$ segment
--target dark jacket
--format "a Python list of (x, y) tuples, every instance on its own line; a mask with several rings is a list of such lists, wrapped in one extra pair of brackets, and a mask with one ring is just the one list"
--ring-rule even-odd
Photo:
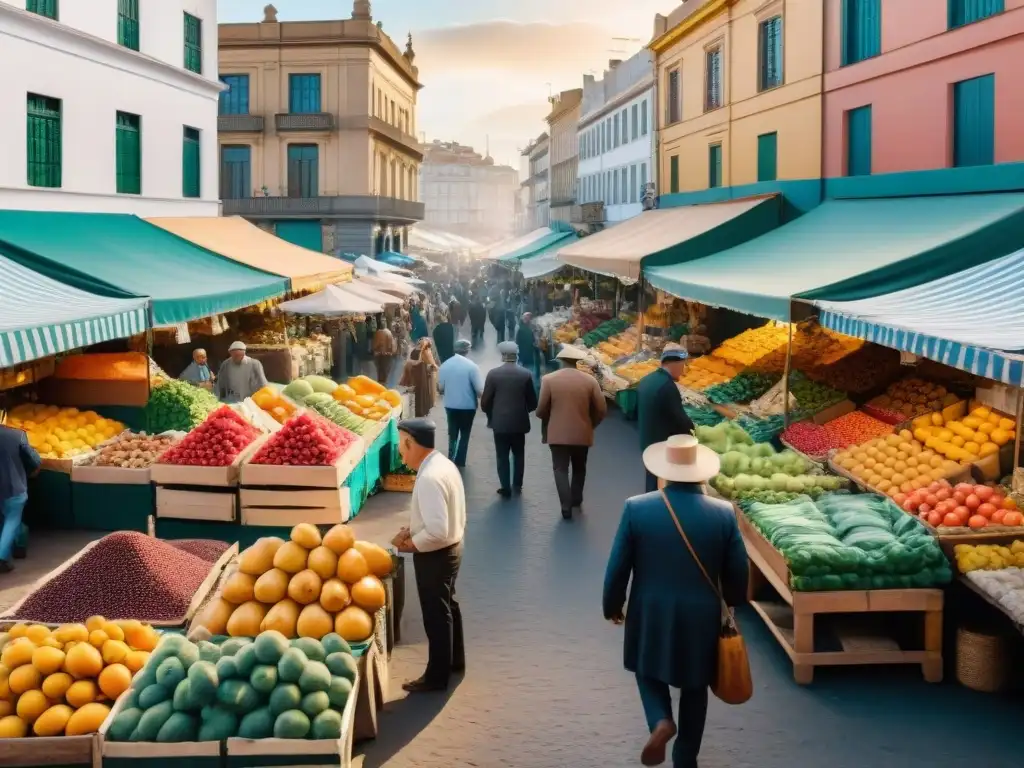
[(0, 505), (8, 499), (27, 493), (28, 488), (27, 479), (41, 467), (41, 458), (34, 448), (30, 446), (26, 433), (20, 430), (0, 425)]
[(453, 324), (449, 322), (442, 322), (435, 327), (433, 333), (434, 344), (437, 350), (439, 359), (439, 363), (443, 363), (454, 355), (454, 345), (456, 340), (455, 328)]
[(531, 426), (530, 413), (537, 409), (537, 394), (531, 373), (515, 363), (505, 363), (488, 372), (485, 380), (484, 391), (481, 398), (481, 410), (487, 415), (489, 427), (497, 434), (524, 434), (530, 432)]
[(477, 301), (470, 305), (468, 312), (469, 318), (472, 326), (478, 328), (484, 326), (487, 316), (487, 311), (483, 304)]
[[(721, 603), (685, 546), (659, 493), (655, 492), (627, 499), (606, 569), (602, 605), (606, 619), (623, 613), (628, 585), (632, 576), (625, 616), (624, 663), (625, 669), (676, 687), (693, 690), (707, 688), (714, 680), (721, 620)], [(711, 578), (720, 584), (727, 603), (737, 605), (746, 601), (748, 558), (732, 508), (728, 503), (703, 495), (697, 485), (670, 484), (666, 490), (680, 523)]]
[(519, 349), (519, 363), (524, 366), (532, 369), (536, 362), (537, 350), (535, 346), (535, 342), (533, 330), (529, 324), (521, 323), (515, 337), (516, 343)]
[(675, 382), (667, 371), (662, 368), (643, 378), (637, 388), (638, 428), (642, 450), (656, 443), (663, 442), (673, 435), (688, 434), (694, 432), (694, 424), (683, 408), (681, 395)]

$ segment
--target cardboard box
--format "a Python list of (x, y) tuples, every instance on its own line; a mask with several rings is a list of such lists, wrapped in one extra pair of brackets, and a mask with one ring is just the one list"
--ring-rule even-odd
[(366, 445), (361, 441), (356, 441), (334, 464), (326, 466), (300, 466), (258, 465), (246, 462), (241, 466), (240, 483), (247, 487), (272, 487), (337, 489), (342, 485), (357, 464), (365, 455)]
[(233, 492), (207, 492), (170, 488), (158, 486), (156, 490), (156, 517), (163, 518), (225, 522), (233, 522), (237, 520), (237, 494)]

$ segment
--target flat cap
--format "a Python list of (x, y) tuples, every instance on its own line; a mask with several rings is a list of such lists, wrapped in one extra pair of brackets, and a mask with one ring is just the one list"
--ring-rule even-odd
[(454, 347), (455, 352), (462, 354), (467, 353), (471, 350), (472, 346), (471, 341), (464, 339), (460, 339), (455, 342)]
[(428, 418), (413, 418), (413, 419), (400, 420), (397, 427), (399, 431), (409, 434), (412, 439), (421, 446), (427, 448), (433, 448), (435, 444), (436, 425), (434, 421)]
[(229, 347), (229, 351), (235, 351), (239, 350), (244, 351), (247, 349), (246, 344), (240, 341), (234, 341)]
[(498, 352), (503, 356), (507, 356), (518, 355), (519, 351), (518, 344), (513, 341), (504, 341), (499, 343), (497, 347)]
[(667, 362), (675, 362), (687, 360), (689, 356), (687, 350), (680, 348), (674, 348), (672, 349), (667, 349), (662, 352), (660, 359), (662, 363)]

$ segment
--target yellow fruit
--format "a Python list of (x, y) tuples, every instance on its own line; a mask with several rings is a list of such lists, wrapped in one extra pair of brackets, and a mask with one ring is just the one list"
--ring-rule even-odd
[(113, 701), (131, 686), (132, 674), (124, 664), (115, 663), (108, 666), (100, 673), (98, 680), (99, 688), (106, 697)]
[(301, 637), (307, 637), (319, 639), (332, 631), (333, 627), (332, 617), (317, 603), (313, 603), (304, 607), (298, 618), (296, 626), (297, 634)]
[(293, 541), (289, 541), (279, 548), (273, 558), (273, 566), (290, 574), (296, 574), (305, 569), (307, 564), (308, 556), (307, 550), (297, 543)]
[[(139, 672), (148, 660), (150, 653), (145, 651), (131, 651), (124, 660), (125, 666), (134, 674)], [(226, 621), (225, 624), (225, 631), (220, 634), (226, 633)]]
[(44, 694), (38, 690), (29, 690), (19, 697), (16, 707), (16, 712), (18, 716), (27, 723), (31, 724), (47, 710), (52, 705)]
[(74, 682), (73, 678), (65, 672), (56, 672), (46, 677), (41, 684), (41, 690), (48, 699), (56, 701), (63, 699), (67, 691)]
[(235, 607), (232, 603), (220, 598), (217, 598), (209, 603), (201, 615), (198, 620), (198, 625), (204, 627), (213, 635), (222, 635), (226, 634), (227, 623)]
[(14, 715), (10, 715), (0, 719), (0, 739), (9, 739), (24, 738), (28, 732), (28, 725), (18, 717)]
[(277, 551), (286, 543), (277, 537), (265, 537), (258, 540), (251, 546), (242, 552), (239, 561), (239, 571), (258, 577), (272, 568)]
[(322, 584), (322, 579), (313, 571), (308, 569), (300, 572), (292, 577), (288, 586), (288, 596), (297, 603), (305, 605), (315, 602), (319, 597)]
[(324, 582), (319, 599), (320, 605), (327, 611), (331, 613), (336, 613), (344, 608), (349, 604), (351, 600), (348, 588), (340, 579), (333, 578)]
[(30, 690), (35, 690), (40, 687), (42, 680), (42, 675), (36, 668), (31, 665), (23, 665), (11, 671), (8, 680), (9, 687), (12, 694), (19, 696)]
[(227, 633), (232, 637), (255, 637), (259, 634), (260, 626), (266, 615), (268, 609), (263, 605), (255, 601), (251, 601), (236, 607), (226, 625)]
[(335, 619), (335, 632), (348, 642), (362, 642), (373, 634), (374, 626), (372, 618), (363, 610), (356, 606), (350, 606), (338, 614)]
[(102, 645), (101, 653), (103, 660), (106, 664), (115, 664), (123, 661), (130, 651), (129, 647), (123, 642), (118, 640), (110, 639)]
[(12, 702), (4, 700), (0, 700), (0, 718), (6, 717), (14, 713), (14, 705)]
[(393, 562), (391, 557), (385, 549), (373, 543), (362, 541), (356, 541), (354, 547), (364, 556), (371, 573), (378, 578), (384, 578), (391, 574), (393, 567)]
[(93, 616), (87, 619), (85, 626), (90, 633), (94, 631), (103, 629), (107, 622), (106, 618), (96, 615), (98, 616)]
[(89, 632), (83, 624), (70, 624), (61, 626), (55, 633), (56, 638), (61, 642), (65, 644), (72, 641), (81, 642), (88, 640)]
[(95, 678), (103, 669), (103, 659), (97, 648), (90, 644), (79, 643), (66, 653), (65, 670), (78, 680), (86, 678)]
[(104, 630), (100, 629), (91, 631), (89, 637), (89, 643), (97, 649), (101, 649), (106, 641), (110, 639)]
[(98, 689), (96, 683), (91, 680), (80, 680), (72, 684), (65, 694), (65, 698), (68, 703), (76, 709), (95, 701), (98, 695)]
[(308, 557), (307, 567), (323, 580), (330, 579), (336, 575), (338, 556), (331, 549), (326, 546), (321, 545), (313, 549), (310, 553)]
[(59, 704), (49, 708), (36, 719), (33, 728), (33, 732), (36, 736), (47, 737), (54, 737), (62, 735), (68, 723), (74, 712), (69, 706)]
[(103, 630), (107, 635), (110, 640), (121, 641), (125, 641), (125, 634), (122, 628), (117, 624), (113, 622), (108, 622), (104, 625)]
[(8, 635), (10, 640), (18, 639), (24, 637), (29, 626), (22, 623), (17, 623), (8, 630)]
[(332, 527), (323, 538), (323, 545), (329, 548), (336, 554), (340, 556), (354, 545), (355, 541), (354, 535), (349, 527), (343, 524), (339, 524)]
[(47, 646), (41, 646), (34, 651), (32, 658), (32, 664), (44, 677), (57, 672), (62, 669), (66, 655), (60, 650)]
[(98, 703), (88, 703), (77, 710), (71, 717), (65, 729), (65, 736), (76, 736), (96, 733), (109, 715), (110, 709), (106, 705)]
[(276, 603), (265, 616), (259, 627), (260, 632), (274, 630), (279, 632), (288, 639), (296, 637), (296, 625), (299, 617), (301, 606), (289, 599), (285, 599)]
[(129, 646), (136, 650), (151, 652), (155, 649), (159, 639), (158, 633), (149, 625), (144, 625), (136, 637), (135, 636)]
[(348, 584), (353, 584), (370, 573), (370, 568), (363, 554), (354, 547), (345, 551), (339, 558), (337, 576), (343, 581)]
[(309, 523), (300, 523), (293, 528), (290, 535), (291, 540), (305, 549), (310, 550), (314, 549), (320, 545), (322, 540), (319, 530), (313, 525)]
[(253, 590), (255, 599), (265, 604), (273, 605), (286, 597), (289, 580), (289, 574), (280, 569), (274, 568), (259, 577), (256, 582)]
[(227, 578), (222, 589), (222, 598), (233, 605), (240, 605), (253, 599), (254, 597), (254, 587), (256, 580), (256, 576), (237, 571)]
[(51, 635), (51, 632), (49, 628), (41, 625), (31, 625), (26, 631), (25, 636), (33, 642), (38, 645)]
[(0, 655), (0, 663), (9, 670), (13, 670), (18, 667), (31, 663), (36, 646), (33, 642), (24, 636), (7, 644)]

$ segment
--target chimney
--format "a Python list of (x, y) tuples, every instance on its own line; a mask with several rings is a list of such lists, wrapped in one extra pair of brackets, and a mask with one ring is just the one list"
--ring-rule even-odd
[(595, 76), (588, 74), (584, 74), (583, 78), (584, 86), (590, 86), (594, 85), (595, 81)]
[(617, 68), (623, 61), (619, 59), (613, 59), (609, 61), (608, 70), (613, 70)]
[(665, 34), (668, 28), (668, 19), (666, 16), (656, 13), (654, 21), (654, 32), (653, 37), (657, 38)]

